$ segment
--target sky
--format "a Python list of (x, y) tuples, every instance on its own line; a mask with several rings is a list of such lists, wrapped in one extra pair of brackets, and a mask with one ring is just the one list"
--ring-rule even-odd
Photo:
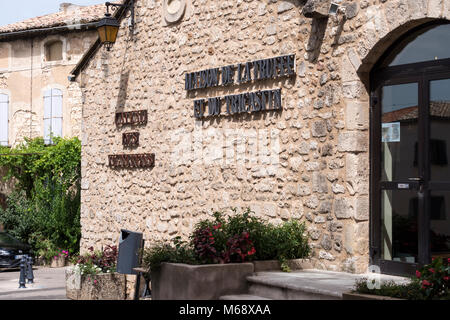
[(0, 26), (1, 26), (17, 22), (31, 18), (57, 12), (59, 11), (59, 5), (62, 3), (71, 3), (79, 5), (87, 5), (100, 4), (109, 0), (0, 0)]

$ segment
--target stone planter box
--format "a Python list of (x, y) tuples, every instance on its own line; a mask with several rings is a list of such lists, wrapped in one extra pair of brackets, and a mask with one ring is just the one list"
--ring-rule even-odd
[(405, 300), (403, 299), (395, 298), (386, 296), (372, 295), (368, 294), (352, 293), (348, 292), (350, 293), (343, 293), (343, 300)]
[[(264, 261), (255, 261), (244, 263), (224, 264), (194, 265), (170, 263), (162, 263), (161, 268), (158, 272), (152, 271), (151, 278), (152, 300), (217, 300), (220, 296), (232, 294), (244, 294), (248, 293), (248, 283), (246, 278), (255, 272), (270, 271), (281, 271), (280, 261), (275, 260), (268, 260)], [(312, 265), (309, 259), (296, 259), (288, 261), (288, 265), (292, 270), (311, 269)]]
[(66, 266), (66, 258), (64, 256), (60, 256), (55, 259), (52, 259), (52, 261), (50, 265), (51, 268), (60, 268)]
[(162, 263), (160, 270), (151, 272), (152, 300), (216, 300), (221, 296), (231, 294), (244, 294), (248, 292), (247, 277), (253, 274), (254, 270), (253, 263), (214, 264), (208, 265), (195, 265), (168, 263)]
[(134, 299), (136, 275), (128, 275), (116, 273), (110, 273), (95, 275), (81, 275), (76, 272), (73, 266), (66, 269), (66, 295), (68, 299), (75, 300), (130, 300)]

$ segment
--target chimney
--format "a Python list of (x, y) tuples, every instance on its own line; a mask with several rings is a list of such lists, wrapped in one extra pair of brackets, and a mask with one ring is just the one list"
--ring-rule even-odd
[(82, 6), (70, 3), (62, 3), (61, 2), (59, 11), (61, 12), (68, 13), (77, 9), (81, 7)]

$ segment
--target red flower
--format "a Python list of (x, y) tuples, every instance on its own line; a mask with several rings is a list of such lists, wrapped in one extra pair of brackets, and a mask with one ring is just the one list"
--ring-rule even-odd
[(253, 248), (249, 251), (248, 252), (247, 254), (250, 255), (252, 255), (256, 253), (256, 251), (254, 247), (251, 247)]
[(219, 224), (214, 226), (213, 225), (214, 230), (216, 230), (220, 228), (221, 228), (221, 224)]
[(416, 277), (419, 278), (421, 277), (421, 275), (420, 271), (416, 270)]
[(422, 288), (426, 288), (427, 286), (431, 286), (431, 283), (429, 281), (425, 280), (423, 280), (422, 283)]
[(450, 278), (449, 276), (445, 276), (443, 279), (446, 281), (448, 281)]
[(435, 273), (435, 270), (432, 268), (431, 268), (428, 270), (432, 273)]

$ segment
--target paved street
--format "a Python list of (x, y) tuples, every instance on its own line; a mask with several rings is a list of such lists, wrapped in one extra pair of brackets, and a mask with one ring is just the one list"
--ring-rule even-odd
[(10, 270), (0, 269), (0, 300), (67, 300), (65, 286), (65, 268), (54, 268), (36, 267), (33, 269), (34, 277), (34, 284), (26, 284), (26, 289), (19, 289), (19, 280), (20, 270)]

